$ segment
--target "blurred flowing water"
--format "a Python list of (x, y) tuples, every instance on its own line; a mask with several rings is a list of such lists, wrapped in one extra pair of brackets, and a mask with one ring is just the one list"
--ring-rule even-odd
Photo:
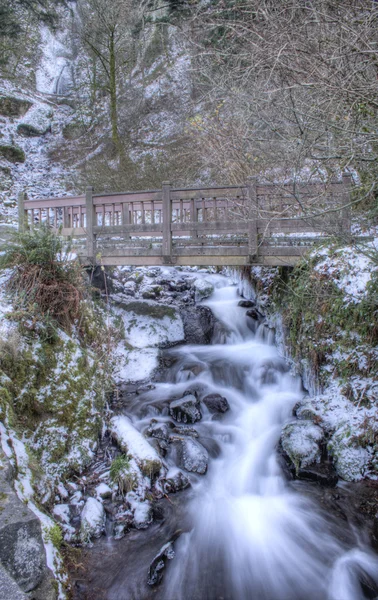
[[(172, 496), (169, 503), (165, 502), (165, 518), (143, 532), (131, 532), (121, 541), (97, 547), (98, 557), (91, 560), (100, 569), (95, 573), (92, 588), (98, 590), (96, 595), (84, 597), (114, 600), (287, 600), (358, 600), (377, 597), (378, 567), (376, 557), (367, 547), (363, 547), (353, 531), (323, 514), (314, 501), (296, 491), (285, 479), (278, 462), (276, 448), (283, 425), (291, 417), (293, 407), (303, 395), (300, 379), (292, 376), (269, 338), (269, 331), (261, 325), (255, 333), (246, 326), (245, 309), (238, 307), (237, 289), (224, 278), (218, 277), (215, 291), (207, 303), (218, 320), (213, 344), (208, 346), (183, 346), (170, 351), (175, 360), (169, 372), (169, 383), (162, 383), (143, 397), (143, 411), (140, 403), (127, 409), (139, 430), (144, 430), (152, 417), (162, 421), (170, 419), (167, 414), (156, 414), (156, 402), (167, 397), (179, 397), (189, 386), (220, 394), (228, 399), (231, 409), (218, 420), (202, 406), (203, 419), (195, 425), (201, 443), (206, 446), (211, 456), (207, 475), (193, 476), (190, 490)], [(184, 530), (174, 545), (175, 557), (167, 563), (162, 583), (154, 589), (146, 585), (148, 566), (161, 546), (179, 528)], [(167, 464), (174, 459), (168, 453)]]

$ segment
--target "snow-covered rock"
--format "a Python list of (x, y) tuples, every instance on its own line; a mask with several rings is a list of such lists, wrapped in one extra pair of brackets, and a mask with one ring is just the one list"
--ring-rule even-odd
[(29, 137), (41, 136), (48, 132), (51, 127), (51, 121), (53, 113), (51, 108), (49, 105), (41, 104), (36, 104), (30, 108), (26, 114), (21, 118), (17, 127), (17, 132), (21, 135)]
[(199, 278), (194, 281), (193, 286), (194, 291), (195, 289), (195, 301), (198, 302), (205, 298), (209, 297), (213, 293), (214, 287), (211, 282), (204, 278)]
[(105, 523), (105, 515), (104, 508), (101, 502), (95, 498), (89, 497), (85, 504), (81, 516), (81, 538), (84, 542), (88, 542), (93, 537), (99, 538), (103, 532)]
[(121, 317), (123, 321), (128, 344), (135, 348), (159, 347), (174, 344), (184, 340), (184, 332), (182, 320), (178, 312), (173, 308), (151, 301), (139, 301), (121, 304), (117, 312)]
[(129, 504), (133, 513), (133, 518), (134, 526), (138, 529), (143, 529), (147, 528), (152, 521), (152, 508), (150, 503), (146, 500), (140, 501), (140, 500), (135, 492), (129, 492), (126, 497)]
[(150, 477), (158, 475), (162, 466), (162, 462), (160, 457), (156, 451), (149, 443), (145, 437), (134, 427), (130, 419), (125, 416), (116, 416), (111, 419), (110, 426), (111, 435), (116, 439), (118, 444), (123, 451), (134, 458), (144, 474)]
[(194, 395), (190, 394), (181, 398), (170, 403), (169, 410), (171, 415), (176, 421), (186, 423), (194, 423), (202, 418), (200, 410), (200, 404), (197, 398)]
[(52, 511), (55, 518), (59, 521), (64, 524), (69, 524), (70, 520), (70, 508), (68, 504), (58, 504), (53, 507), (53, 511)]
[(195, 440), (190, 437), (176, 435), (171, 443), (175, 448), (177, 455), (177, 461), (178, 465), (188, 471), (203, 474), (206, 472), (209, 458), (207, 450), (196, 440)]
[(296, 421), (285, 426), (282, 432), (281, 441), (283, 449), (297, 469), (303, 468), (315, 463), (319, 463), (321, 459), (321, 453), (320, 444), (324, 438), (324, 433), (322, 429), (310, 421)]
[(103, 482), (96, 486), (95, 491), (97, 497), (104, 499), (112, 496), (112, 492), (111, 488), (105, 483)]

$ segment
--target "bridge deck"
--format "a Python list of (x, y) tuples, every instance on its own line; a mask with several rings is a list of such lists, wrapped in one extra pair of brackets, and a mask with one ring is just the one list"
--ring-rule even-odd
[(167, 264), (209, 266), (261, 264), (266, 265), (293, 265), (312, 245), (325, 237), (350, 231), (350, 217), (348, 207), (350, 191), (350, 178), (344, 175), (341, 181), (332, 181), (328, 183), (268, 185), (259, 183), (256, 178), (251, 178), (242, 186), (173, 189), (169, 183), (164, 183), (161, 190), (107, 194), (94, 194), (93, 188), (87, 188), (85, 196), (29, 200), (21, 193), (19, 200), (19, 228), (34, 227), (45, 221), (63, 236), (71, 236), (76, 240), (77, 252), (84, 264), (122, 265), (160, 265)]

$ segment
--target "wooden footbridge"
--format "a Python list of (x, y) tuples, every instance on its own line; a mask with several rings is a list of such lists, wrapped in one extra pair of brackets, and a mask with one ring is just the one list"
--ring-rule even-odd
[(77, 246), (77, 252), (83, 264), (130, 265), (240, 266), (254, 264), (273, 266), (294, 265), (310, 246), (326, 236), (350, 233), (349, 199), (351, 180), (347, 174), (340, 180), (332, 180), (328, 183), (266, 184), (253, 177), (241, 186), (177, 189), (165, 182), (160, 190), (106, 194), (96, 194), (90, 186), (82, 196), (28, 200), (25, 193), (19, 195), (19, 229), (32, 228), (43, 222), (47, 223), (63, 236), (72, 236)]

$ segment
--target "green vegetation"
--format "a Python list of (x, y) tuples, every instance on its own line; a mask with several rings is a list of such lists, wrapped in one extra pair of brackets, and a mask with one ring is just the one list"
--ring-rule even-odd
[(63, 542), (63, 538), (62, 531), (59, 525), (58, 524), (54, 524), (49, 528), (46, 527), (44, 530), (44, 536), (47, 542), (49, 540), (58, 551), (60, 549)]
[(168, 306), (151, 304), (147, 302), (139, 301), (132, 301), (134, 302), (120, 304), (120, 306), (126, 310), (126, 311), (133, 312), (137, 315), (144, 316), (149, 316), (158, 319), (162, 319), (167, 316), (172, 319), (176, 319), (176, 311), (172, 308)]
[[(273, 285), (275, 300), (275, 308), (282, 313), (284, 326), (286, 330), (293, 357), (298, 360), (304, 357), (308, 359), (315, 373), (323, 383), (321, 367), (327, 362), (327, 357), (337, 350), (340, 358), (332, 360), (337, 364), (335, 374), (347, 383), (348, 377), (354, 374), (367, 375), (378, 367), (377, 360), (373, 350), (378, 341), (378, 277), (375, 272), (367, 286), (367, 294), (358, 302), (347, 302), (344, 294), (330, 276), (314, 269), (321, 258), (313, 257), (296, 266), (288, 277), (283, 277), (282, 273), (277, 276)], [(334, 246), (333, 251), (337, 252), (338, 248)], [(361, 362), (361, 354), (365, 359)]]
[(7, 145), (0, 145), (0, 156), (13, 163), (25, 162), (25, 154), (23, 150), (17, 146)]
[(13, 243), (7, 244), (0, 259), (0, 268), (6, 268), (11, 270), (6, 286), (17, 308), (29, 312), (31, 316), (38, 317), (51, 318), (67, 330), (77, 320), (80, 314), (81, 302), (84, 296), (84, 288), (81, 269), (77, 263), (69, 260), (69, 248), (65, 249), (62, 240), (57, 236), (46, 226), (40, 226), (31, 232), (19, 233), (14, 234)]
[(125, 455), (120, 455), (113, 460), (110, 469), (110, 478), (112, 482), (117, 484), (120, 492), (122, 495), (134, 489), (136, 483), (135, 479), (135, 475), (130, 471), (130, 463), (129, 458)]

